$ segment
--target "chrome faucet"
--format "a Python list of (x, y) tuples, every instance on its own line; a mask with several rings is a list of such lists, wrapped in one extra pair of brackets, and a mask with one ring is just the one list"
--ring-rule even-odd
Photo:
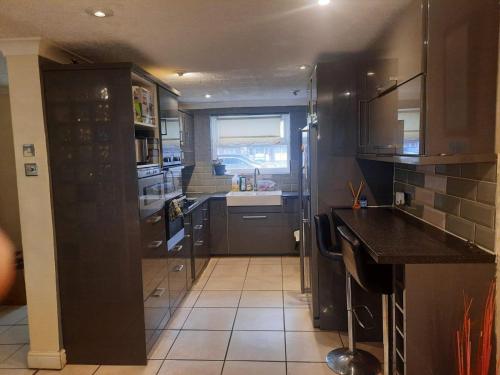
[(260, 171), (259, 168), (255, 168), (254, 171), (254, 182), (253, 191), (257, 191), (258, 190), (258, 186), (257, 175), (260, 175)]

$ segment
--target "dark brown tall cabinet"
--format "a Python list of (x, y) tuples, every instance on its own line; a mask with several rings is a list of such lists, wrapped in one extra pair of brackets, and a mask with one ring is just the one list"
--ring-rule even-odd
[(366, 52), (360, 56), (358, 80), (359, 108), (359, 153), (362, 158), (429, 164), (486, 161), (495, 159), (494, 135), (495, 130), (498, 46), (498, 2), (494, 0), (412, 0), (391, 22)]
[[(144, 299), (147, 289), (142, 282), (152, 276), (143, 267), (150, 263), (158, 284), (167, 266), (166, 253), (150, 257), (143, 249), (151, 249), (141, 242), (141, 224), (143, 235), (165, 236), (163, 212), (156, 213), (157, 219), (149, 218), (141, 223), (139, 219), (138, 186), (135, 153), (135, 135), (132, 88), (138, 81), (148, 82), (156, 88), (154, 78), (132, 64), (117, 64), (62, 65), (46, 64), (42, 69), (45, 111), (48, 142), (58, 266), (58, 276), (63, 340), (69, 363), (92, 363), (138, 365), (146, 363), (146, 335), (151, 340), (153, 327), (149, 326), (163, 308), (149, 305), (145, 315)], [(166, 299), (167, 311), (169, 303), (167, 290)]]

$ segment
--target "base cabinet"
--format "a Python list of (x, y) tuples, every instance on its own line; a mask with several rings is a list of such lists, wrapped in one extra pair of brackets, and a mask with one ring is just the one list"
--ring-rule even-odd
[(298, 211), (294, 202), (299, 200), (296, 199), (285, 202), (285, 198), (282, 206), (250, 206), (228, 207), (228, 249), (230, 255), (269, 255), (290, 254), (295, 251), (295, 246), (294, 231), (299, 229), (298, 218)]
[(227, 204), (226, 199), (211, 199), (209, 203), (210, 209), (210, 253), (213, 255), (228, 255), (228, 227), (227, 229), (228, 221)]

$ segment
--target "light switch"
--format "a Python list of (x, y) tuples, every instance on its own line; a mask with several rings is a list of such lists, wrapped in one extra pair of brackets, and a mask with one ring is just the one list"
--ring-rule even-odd
[(405, 204), (405, 196), (404, 192), (396, 192), (395, 195), (395, 203), (397, 206), (401, 206)]
[(24, 165), (25, 171), (25, 175), (28, 176), (38, 176), (38, 168), (36, 163), (25, 163)]
[(23, 144), (23, 156), (26, 157), (34, 157), (35, 155), (35, 148), (34, 144)]

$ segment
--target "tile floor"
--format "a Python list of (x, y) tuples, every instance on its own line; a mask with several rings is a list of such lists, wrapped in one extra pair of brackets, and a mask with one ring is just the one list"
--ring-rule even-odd
[[(124, 367), (120, 366), (85, 366), (69, 365), (62, 371), (35, 371), (25, 369), (26, 339), (21, 332), (4, 333), (0, 325), (0, 343), (4, 350), (0, 349), (0, 375), (48, 375), (52, 374), (73, 375), (311, 375), (331, 375), (332, 373), (324, 363), (325, 355), (333, 348), (346, 344), (346, 336), (338, 332), (322, 332), (313, 328), (309, 314), (307, 296), (300, 294), (300, 280), (298, 257), (245, 257), (241, 258), (213, 258), (171, 319), (150, 354), (147, 366)], [(363, 345), (381, 359), (383, 349), (376, 344)], [(0, 321), (11, 321), (0, 312)]]

